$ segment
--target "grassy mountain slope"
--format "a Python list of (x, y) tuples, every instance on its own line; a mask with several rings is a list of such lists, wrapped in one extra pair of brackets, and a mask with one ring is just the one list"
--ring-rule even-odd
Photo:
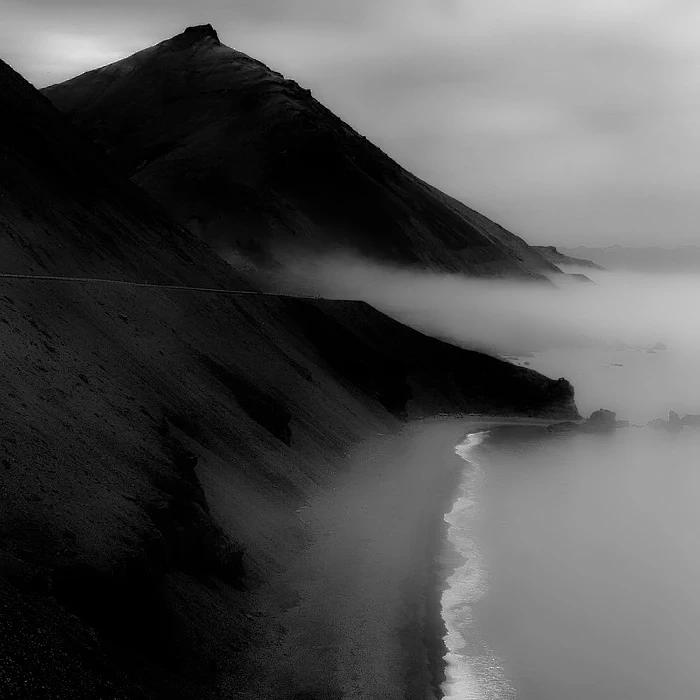
[[(123, 287), (0, 279), (0, 354), (3, 368), (0, 401), (0, 674), (5, 698), (221, 698), (222, 677), (252, 698), (256, 681), (247, 676), (249, 653), (273, 655), (281, 630), (275, 621), (285, 593), (268, 587), (306, 545), (308, 534), (296, 511), (324, 488), (348, 446), (370, 432), (393, 427), (402, 413), (480, 409), (575, 414), (570, 385), (477, 354), (465, 352), (405, 328), (364, 305), (263, 297), (235, 297)], [(0, 105), (5, 127), (0, 135), (0, 273), (56, 274), (231, 288), (244, 284), (208, 246), (174, 222), (134, 185), (113, 172), (108, 162), (52, 105), (6, 65), (0, 62)], [(199, 478), (203, 472), (218, 474), (220, 489), (215, 513)]]
[(536, 276), (555, 267), (515, 235), (412, 175), (330, 112), (305, 89), (251, 57), (221, 44), (214, 29), (204, 24), (115, 63), (45, 89), (44, 94), (103, 145), (129, 175), (179, 220), (223, 252), (235, 249), (262, 262), (270, 261), (271, 251), (288, 250), (326, 251), (335, 247), (387, 261), (486, 275)]

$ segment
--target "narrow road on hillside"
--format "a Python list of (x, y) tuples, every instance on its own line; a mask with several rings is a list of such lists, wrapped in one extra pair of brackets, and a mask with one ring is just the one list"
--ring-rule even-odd
[(276, 292), (268, 292), (253, 290), (237, 290), (201, 287), (194, 287), (183, 285), (174, 285), (99, 278), (54, 276), (50, 275), (39, 275), (0, 273), (0, 279), (22, 280), (38, 282), (85, 283), (115, 285), (144, 288), (153, 288), (165, 290), (235, 295), (264, 296), (294, 298), (307, 298), (314, 299), (322, 297), (301, 296)]

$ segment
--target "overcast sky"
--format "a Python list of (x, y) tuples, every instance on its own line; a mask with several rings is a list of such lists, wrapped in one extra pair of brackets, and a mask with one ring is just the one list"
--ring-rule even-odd
[(700, 244), (700, 4), (689, 0), (285, 0), (0, 0), (0, 56), (39, 87), (112, 61), (181, 31), (186, 25), (212, 22), (224, 43), (255, 56), (312, 89), (315, 96), (411, 170), (536, 244)]

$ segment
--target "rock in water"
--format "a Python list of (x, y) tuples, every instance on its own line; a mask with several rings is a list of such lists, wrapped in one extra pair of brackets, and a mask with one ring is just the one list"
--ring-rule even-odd
[(586, 422), (592, 425), (613, 425), (616, 421), (616, 413), (606, 409), (600, 409), (593, 412)]
[(669, 417), (668, 421), (661, 418), (656, 418), (648, 422), (647, 426), (653, 429), (658, 429), (665, 430), (669, 432), (679, 432), (683, 429), (684, 424), (677, 412), (673, 411), (669, 411)]

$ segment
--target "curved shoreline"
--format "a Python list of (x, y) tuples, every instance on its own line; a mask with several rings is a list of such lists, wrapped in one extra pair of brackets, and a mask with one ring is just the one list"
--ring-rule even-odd
[[(454, 473), (454, 481), (448, 497), (437, 517), (437, 525), (440, 535), (432, 555), (432, 575), (433, 585), (427, 596), (436, 602), (428, 612), (426, 623), (426, 629), (431, 631), (433, 637), (426, 639), (426, 646), (431, 654), (430, 665), (433, 678), (432, 691), (435, 698), (440, 699), (445, 697), (443, 686), (447, 680), (447, 655), (450, 651), (446, 641), (449, 629), (444, 617), (443, 602), (444, 593), (450, 588), (448, 581), (453, 574), (467, 563), (467, 559), (456, 548), (449, 538), (450, 522), (446, 519), (462, 496), (463, 477), (467, 468), (474, 465), (463, 456), (457, 455), (460, 463)], [(471, 435), (504, 427), (525, 428), (542, 428), (552, 423), (552, 418), (543, 419), (524, 417), (478, 417), (470, 416), (461, 439), (454, 446), (455, 450)]]
[(399, 433), (378, 435), (357, 446), (348, 456), (348, 463), (337, 475), (336, 483), (302, 512), (309, 529), (309, 547), (299, 555), (294, 567), (275, 584), (276, 589), (290, 592), (290, 605), (279, 621), (284, 633), (271, 680), (283, 698), (287, 689), (295, 688), (310, 698), (341, 697), (345, 700), (437, 700), (443, 696), (441, 686), (445, 679), (446, 627), (442, 615), (442, 594), (453, 562), (445, 558), (448, 523), (444, 519), (455, 503), (465, 463), (454, 449), (466, 435), (497, 424), (529, 422), (540, 426), (549, 422), (530, 419), (497, 419), (468, 416), (418, 421), (403, 428)]

